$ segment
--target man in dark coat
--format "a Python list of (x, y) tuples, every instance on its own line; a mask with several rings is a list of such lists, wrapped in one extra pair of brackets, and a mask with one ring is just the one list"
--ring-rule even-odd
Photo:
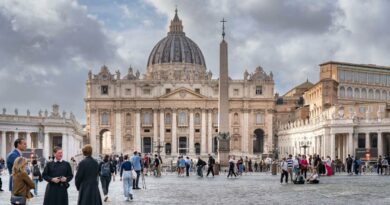
[(91, 145), (85, 145), (82, 150), (85, 159), (80, 162), (78, 168), (76, 175), (75, 180), (76, 187), (79, 192), (78, 201), (77, 205), (102, 205), (102, 202), (98, 186), (98, 182), (99, 166), (97, 161), (91, 157), (92, 153), (92, 149)]
[(54, 147), (54, 160), (47, 163), (42, 174), (43, 179), (48, 182), (45, 193), (43, 205), (68, 205), (68, 194), (67, 189), (69, 186), (69, 182), (73, 179), (73, 175), (70, 164), (62, 159), (63, 153), (62, 148), (58, 147)]
[(27, 147), (27, 145), (26, 141), (22, 138), (17, 138), (14, 143), (14, 147), (15, 149), (11, 151), (8, 155), (6, 160), (8, 172), (9, 172), (10, 179), (9, 182), (9, 191), (13, 192), (12, 191), (12, 181), (13, 183), (12, 174), (12, 170), (14, 162), (16, 158), (22, 156), (22, 151), (25, 151)]

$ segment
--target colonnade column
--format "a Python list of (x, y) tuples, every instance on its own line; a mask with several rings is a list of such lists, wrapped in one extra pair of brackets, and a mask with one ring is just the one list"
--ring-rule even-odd
[(246, 109), (244, 109), (243, 112), (243, 126), (242, 143), (242, 152), (244, 153), (248, 153), (248, 141), (250, 136), (248, 135), (249, 117), (249, 111)]
[(370, 137), (370, 133), (366, 133), (365, 137), (366, 135), (365, 140), (365, 147), (366, 149), (370, 149), (371, 148), (371, 144), (370, 141), (371, 143)]
[(1, 156), (5, 159), (6, 157), (6, 153), (7, 155), (6, 150), (6, 132), (4, 131), (2, 131), (1, 140)]
[(44, 140), (43, 155), (44, 155), (43, 157), (47, 159), (48, 159), (49, 155), (51, 156), (50, 145), (49, 141), (50, 139), (49, 134), (50, 133), (46, 132), (44, 134)]
[(330, 150), (331, 148), (330, 152), (330, 156), (332, 160), (334, 160), (336, 155), (334, 154), (336, 154), (335, 151), (336, 135), (332, 133), (330, 135)]
[(171, 152), (173, 156), (176, 156), (177, 154), (177, 123), (177, 119), (176, 114), (177, 116), (177, 111), (178, 110), (174, 109), (172, 111), (172, 148)]
[(65, 160), (69, 160), (68, 158), (69, 154), (68, 145), (68, 135), (66, 133), (62, 133), (62, 142), (63, 158)]
[(208, 135), (207, 139), (208, 137), (207, 143), (208, 141), (208, 148), (207, 152), (210, 153), (212, 153), (212, 147), (213, 139), (212, 132), (213, 134), (212, 129), (213, 131), (212, 126), (213, 126), (212, 123), (212, 113), (213, 113), (212, 109), (209, 109), (208, 112)]
[(140, 151), (141, 147), (141, 132), (140, 134), (141, 126), (140, 115), (140, 111), (138, 108), (136, 111), (136, 117), (135, 124), (136, 122), (135, 129), (135, 137), (134, 148), (136, 151)]
[(190, 110), (189, 128), (189, 152), (192, 156), (193, 155), (195, 150), (194, 149), (194, 111), (192, 110)]
[(31, 137), (31, 132), (26, 132), (26, 138), (27, 148), (32, 148)]
[(201, 119), (201, 155), (205, 155), (207, 153), (206, 150), (206, 113), (204, 109), (202, 110)]
[[(99, 149), (98, 151), (96, 136), (97, 136), (96, 127), (97, 123), (96, 116), (96, 110), (90, 110), (90, 134), (89, 139), (90, 137), (90, 143), (93, 148), (94, 150), (95, 148), (94, 155), (95, 156), (97, 156), (97, 153), (99, 153)], [(37, 143), (40, 144), (41, 146), (41, 143)], [(46, 154), (45, 157), (47, 157)]]
[(378, 132), (378, 142), (377, 140), (378, 144), (377, 142), (378, 152), (378, 158), (380, 154), (383, 158), (383, 144), (382, 133), (380, 132)]
[(164, 145), (165, 137), (165, 122), (164, 109), (161, 109), (160, 112), (160, 137), (159, 142), (160, 146), (163, 146), (160, 148), (161, 154), (161, 155), (165, 155), (165, 143)]
[(348, 135), (348, 153), (346, 153), (351, 155), (349, 156), (353, 156), (354, 155), (353, 148), (353, 134), (351, 131)]
[(157, 109), (153, 109), (153, 134), (152, 151), (150, 152), (154, 153), (152, 152), (157, 152), (158, 140), (158, 111)]

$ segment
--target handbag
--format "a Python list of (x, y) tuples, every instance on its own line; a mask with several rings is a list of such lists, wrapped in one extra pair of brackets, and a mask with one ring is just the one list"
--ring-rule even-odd
[(10, 200), (11, 204), (18, 204), (22, 205), (26, 204), (26, 198), (23, 196), (19, 196), (11, 195), (11, 199)]
[(137, 174), (135, 170), (133, 168), (131, 171), (132, 177), (133, 179), (137, 178)]

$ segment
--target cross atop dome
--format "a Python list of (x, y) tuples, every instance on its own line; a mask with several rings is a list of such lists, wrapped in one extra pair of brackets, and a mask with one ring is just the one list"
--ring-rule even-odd
[(173, 19), (172, 21), (171, 19), (170, 29), (169, 34), (184, 34), (183, 29), (182, 21), (179, 19), (178, 14), (177, 6), (176, 5), (175, 11), (175, 15)]

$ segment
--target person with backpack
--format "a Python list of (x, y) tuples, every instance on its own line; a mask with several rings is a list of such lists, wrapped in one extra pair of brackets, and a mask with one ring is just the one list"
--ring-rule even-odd
[(155, 156), (154, 160), (154, 164), (155, 174), (156, 172), (155, 176), (157, 177), (161, 177), (161, 170), (160, 165), (161, 167), (161, 162), (158, 156), (157, 155), (156, 153)]
[(185, 161), (186, 175), (188, 177), (189, 177), (189, 173), (191, 168), (192, 162), (188, 156), (187, 156)]
[(203, 168), (206, 164), (205, 160), (204, 162), (199, 156), (198, 159), (196, 166), (197, 166), (197, 172), (198, 176), (203, 177)]
[(106, 202), (108, 199), (109, 185), (111, 181), (111, 177), (114, 175), (115, 169), (115, 168), (109, 159), (109, 155), (105, 155), (103, 160), (99, 165), (99, 174), (103, 192), (104, 196), (104, 201)]
[(31, 166), (32, 173), (31, 171), (32, 175), (32, 178), (35, 185), (34, 194), (36, 197), (38, 194), (38, 183), (43, 181), (42, 175), (38, 164), (37, 162), (38, 161), (34, 159), (32, 162), (32, 168)]

